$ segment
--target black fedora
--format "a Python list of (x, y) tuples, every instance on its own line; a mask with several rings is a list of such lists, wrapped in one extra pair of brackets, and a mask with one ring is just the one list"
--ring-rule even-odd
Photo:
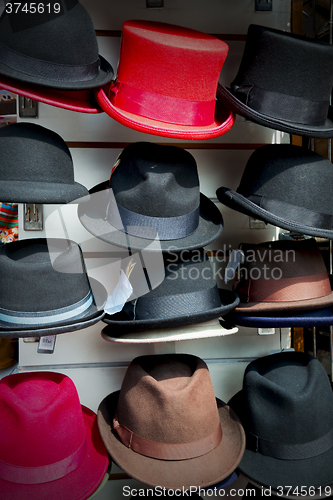
[(76, 199), (89, 195), (88, 189), (74, 180), (74, 170), (72, 157), (70, 151), (65, 142), (57, 133), (34, 123), (16, 123), (0, 129), (0, 148), (1, 152), (0, 167), (0, 199), (6, 202), (23, 203), (65, 204)]
[(244, 427), (247, 438), (246, 450), (238, 469), (248, 478), (282, 495), (289, 488), (303, 488), (308, 496), (319, 493), (318, 487), (333, 486), (333, 397), (332, 388), (325, 370), (319, 361), (304, 353), (288, 351), (262, 357), (250, 363), (245, 370), (242, 390), (235, 395), (228, 403), (240, 419)]
[(125, 147), (112, 170), (109, 182), (102, 183), (90, 190), (90, 199), (83, 200), (78, 206), (78, 216), (83, 226), (93, 235), (109, 243), (124, 248), (130, 247), (136, 250), (148, 249), (150, 243), (158, 241), (157, 250), (164, 252), (190, 250), (208, 245), (221, 234), (223, 227), (222, 215), (215, 204), (200, 192), (198, 172), (195, 159), (189, 152), (176, 146), (155, 144), (148, 142), (137, 142)]
[(84, 7), (76, 0), (64, 0), (60, 2), (51, 1), (46, 4), (29, 4), (29, 13), (13, 2), (6, 2), (5, 9), (0, 19), (0, 74), (23, 82), (61, 89), (87, 89), (102, 86), (111, 80), (113, 76), (113, 70), (111, 66), (103, 57), (98, 54), (98, 46), (94, 27), (90, 16)]
[(98, 322), (104, 315), (104, 307), (107, 297), (107, 291), (101, 283), (94, 279), (88, 278), (81, 249), (75, 242), (64, 239), (53, 239), (38, 238), (22, 240), (0, 245), (0, 270), (2, 278), (0, 284), (0, 337), (22, 337), (51, 335), (73, 331), (88, 327)]
[[(135, 333), (147, 330), (182, 327), (210, 321), (228, 313), (238, 305), (239, 297), (232, 291), (218, 288), (212, 267), (208, 258), (203, 249), (199, 249), (191, 252), (182, 252), (178, 255), (164, 254), (165, 278), (161, 284), (145, 295), (141, 296), (126, 303), (122, 311), (113, 315), (106, 314), (102, 320), (109, 325), (103, 331), (103, 338), (109, 337), (121, 340), (128, 333), (132, 333), (135, 340)], [(215, 335), (224, 335), (224, 329), (221, 325)], [(145, 336), (137, 335), (144, 343)], [(202, 339), (206, 336), (204, 329), (201, 333)], [(192, 332), (188, 332), (189, 339)], [(193, 339), (197, 332), (193, 332)], [(166, 334), (163, 341), (167, 340)]]
[(332, 108), (330, 104), (330, 97), (333, 81), (333, 46), (325, 42), (258, 25), (249, 25), (243, 57), (237, 74), (229, 89), (219, 84), (218, 91), (218, 98), (235, 112), (254, 122), (267, 127), (295, 134), (321, 138), (329, 138), (333, 136)]
[(298, 146), (287, 144), (271, 144), (260, 147), (253, 152), (247, 163), (240, 184), (236, 191), (225, 187), (220, 187), (216, 193), (219, 200), (228, 207), (276, 226), (295, 232), (307, 235), (333, 239), (333, 207), (332, 188), (332, 163), (318, 154)]

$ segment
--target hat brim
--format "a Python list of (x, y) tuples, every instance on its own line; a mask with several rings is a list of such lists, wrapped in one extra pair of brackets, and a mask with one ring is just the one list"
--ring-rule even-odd
[[(296, 222), (287, 218), (288, 212), (286, 208), (286, 218), (283, 219), (266, 210), (249, 200), (244, 196), (231, 189), (224, 187), (219, 187), (216, 192), (219, 201), (230, 208), (249, 216), (257, 218), (265, 222), (284, 229), (302, 234), (330, 239), (333, 239), (333, 230), (321, 229)], [(300, 214), (302, 209), (300, 208)]]
[(173, 328), (147, 329), (149, 330), (133, 332), (124, 332), (122, 328), (115, 328), (114, 326), (108, 325), (101, 331), (102, 338), (108, 341), (116, 343), (139, 344), (160, 343), (187, 340), (191, 340), (218, 337), (237, 333), (238, 329), (237, 327), (226, 328), (218, 321), (210, 321), (192, 325)]
[(143, 116), (125, 111), (113, 105), (107, 96), (106, 90), (103, 88), (94, 90), (96, 101), (103, 110), (105, 112), (115, 120), (128, 127), (146, 133), (166, 137), (187, 139), (200, 140), (204, 140), (220, 136), (229, 131), (233, 125), (235, 120), (235, 115), (229, 108), (222, 104), (217, 99), (215, 110), (215, 118), (213, 123), (208, 126), (193, 126), (179, 125), (150, 119)]
[(236, 98), (229, 89), (219, 84), (217, 94), (219, 99), (224, 105), (229, 107), (236, 113), (251, 121), (252, 121), (266, 127), (271, 128), (292, 134), (301, 135), (318, 138), (329, 138), (333, 137), (333, 122), (332, 118), (333, 114), (333, 107), (330, 105), (328, 115), (324, 125), (318, 126), (295, 123), (280, 119), (260, 113), (249, 107)]
[[(268, 488), (271, 487), (276, 491), (280, 491), (280, 487), (292, 487), (315, 488), (333, 485), (333, 448), (320, 455), (310, 458), (299, 460), (282, 460), (263, 455), (259, 453), (246, 448), (242, 459), (238, 467), (241, 472), (251, 480), (253, 480)], [(248, 427), (245, 415), (246, 404), (244, 391), (240, 390), (228, 403), (240, 419), (245, 429)]]
[(255, 315), (250, 316), (245, 314), (241, 315), (232, 312), (225, 318), (232, 324), (240, 326), (256, 328), (277, 328), (304, 327), (329, 326), (333, 325), (333, 316), (332, 307), (308, 311), (302, 313), (286, 314), (278, 316), (277, 314), (265, 315)]
[(79, 90), (57, 90), (53, 88), (49, 88), (23, 82), (0, 75), (0, 87), (11, 92), (18, 94), (24, 97), (57, 107), (78, 112), (95, 114), (103, 112), (97, 104), (94, 98), (94, 95), (91, 89)]
[(108, 182), (102, 182), (89, 190), (91, 197), (84, 199), (78, 203), (78, 216), (81, 223), (92, 235), (106, 242), (125, 249), (130, 248), (134, 250), (159, 251), (166, 252), (188, 250), (196, 249), (207, 245), (219, 237), (223, 229), (223, 218), (221, 213), (213, 201), (200, 193), (200, 200), (199, 223), (197, 229), (190, 235), (181, 239), (163, 240), (159, 240), (156, 232), (156, 240), (148, 239), (130, 235), (112, 226), (105, 218), (105, 200), (103, 196), (96, 196), (97, 193), (101, 193), (107, 189)]
[(221, 303), (220, 307), (209, 310), (201, 311), (187, 315), (185, 314), (181, 316), (169, 318), (153, 318), (141, 320), (129, 320), (126, 314), (122, 312), (111, 315), (106, 314), (103, 319), (104, 322), (112, 326), (112, 336), (121, 336), (128, 333), (141, 332), (145, 330), (182, 327), (199, 323), (210, 321), (226, 314), (235, 308), (239, 302), (239, 297), (234, 292), (223, 289), (219, 289)]
[(133, 478), (150, 486), (161, 486), (172, 489), (194, 486), (206, 487), (216, 483), (226, 478), (235, 470), (241, 459), (245, 448), (245, 438), (244, 431), (238, 419), (232, 410), (220, 400), (216, 398), (223, 435), (221, 443), (212, 451), (202, 456), (185, 460), (158, 460), (138, 454), (121, 443), (112, 427), (112, 421), (116, 410), (119, 394), (119, 390), (106, 397), (99, 406), (97, 414), (98, 424), (103, 441), (113, 460), (121, 469)]
[[(59, 81), (26, 74), (11, 68), (0, 62), (0, 75), (14, 79), (24, 83), (25, 84), (32, 84), (63, 90), (78, 90), (98, 88), (106, 84), (111, 81), (114, 75), (113, 69), (109, 62), (101, 56), (99, 55), (100, 64), (99, 73), (95, 78), (85, 81), (63, 82)], [(35, 61), (36, 66), (38, 66), (38, 61)]]
[[(86, 407), (82, 406), (83, 417), (86, 430), (87, 452), (80, 466), (76, 469), (62, 478), (48, 483), (32, 484), (27, 485), (5, 481), (0, 479), (0, 488), (3, 498), (7, 498), (13, 500), (20, 500), (26, 498), (30, 498), (36, 500), (60, 500), (84, 500), (94, 493), (103, 480), (108, 469), (109, 465), (109, 457), (99, 433), (97, 422), (96, 414)], [(19, 466), (18, 468), (18, 477), (19, 475)]]
[(29, 325), (29, 327), (22, 325), (22, 328), (14, 328), (11, 326), (0, 321), (0, 338), (16, 338), (29, 337), (48, 336), (71, 332), (86, 328), (95, 324), (103, 319), (105, 313), (104, 308), (108, 295), (106, 288), (98, 281), (93, 278), (89, 277), (90, 283), (94, 298), (94, 302), (84, 314), (78, 318), (68, 322), (62, 322), (33, 327)]
[(13, 180), (5, 181), (0, 180), (0, 198), (3, 202), (22, 203), (60, 204), (66, 204), (79, 198), (82, 198), (89, 195), (87, 188), (79, 183), (75, 182), (71, 184), (44, 182), (42, 180), (38, 181)]

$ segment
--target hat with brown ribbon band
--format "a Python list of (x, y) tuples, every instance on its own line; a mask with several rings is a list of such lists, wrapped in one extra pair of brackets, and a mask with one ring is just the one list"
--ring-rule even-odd
[(165, 354), (152, 356), (142, 356), (134, 359), (129, 366), (125, 375), (121, 390), (111, 394), (102, 401), (98, 410), (98, 424), (102, 438), (114, 462), (132, 477), (149, 485), (176, 488), (195, 486), (208, 486), (228, 477), (236, 468), (242, 457), (245, 447), (244, 431), (235, 415), (226, 404), (215, 398), (211, 379), (206, 363), (196, 356), (184, 354)]
[(236, 293), (240, 296), (241, 302), (235, 310), (235, 314), (245, 314), (263, 312), (292, 311), (304, 311), (314, 309), (321, 309), (333, 304), (333, 294), (327, 269), (318, 245), (314, 239), (307, 239), (303, 241), (290, 241), (286, 240), (270, 242), (254, 245), (243, 245), (243, 250), (245, 254), (245, 264), (241, 266), (240, 279), (235, 288)]

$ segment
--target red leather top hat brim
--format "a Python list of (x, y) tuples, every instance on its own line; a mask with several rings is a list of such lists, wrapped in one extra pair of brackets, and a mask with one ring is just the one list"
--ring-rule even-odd
[[(7, 498), (13, 500), (20, 500), (28, 498), (36, 500), (60, 500), (85, 500), (93, 494), (102, 482), (109, 467), (109, 457), (100, 436), (97, 424), (96, 414), (88, 408), (82, 406), (83, 417), (86, 430), (87, 452), (85, 457), (79, 467), (60, 479), (48, 482), (36, 484), (21, 484), (0, 479), (0, 489), (2, 498)], [(17, 476), (19, 477), (19, 467), (17, 467)]]
[(289, 121), (264, 114), (253, 109), (236, 98), (229, 89), (219, 84), (217, 92), (219, 100), (226, 106), (228, 106), (237, 114), (253, 122), (265, 127), (293, 134), (317, 138), (329, 138), (333, 137), (333, 119), (332, 121), (333, 109), (331, 105), (329, 108), (328, 115), (323, 125), (303, 124)]
[(94, 114), (103, 112), (102, 110), (96, 102), (93, 93), (91, 89), (81, 90), (59, 90), (23, 82), (12, 78), (0, 75), (0, 87), (11, 92), (18, 94), (27, 98), (51, 105), (53, 106), (78, 112)]
[(113, 105), (108, 97), (106, 88), (94, 89), (95, 99), (102, 110), (115, 120), (128, 127), (146, 133), (166, 137), (196, 140), (204, 140), (220, 136), (229, 131), (233, 125), (235, 120), (235, 115), (230, 109), (217, 100), (216, 102), (214, 123), (207, 126), (199, 126), (179, 125), (155, 120), (139, 115), (125, 111)]

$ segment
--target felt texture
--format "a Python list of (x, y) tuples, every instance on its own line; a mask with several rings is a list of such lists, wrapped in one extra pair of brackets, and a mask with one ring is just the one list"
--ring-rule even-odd
[[(235, 308), (239, 302), (239, 297), (230, 290), (217, 289), (216, 280), (209, 260), (203, 249), (193, 252), (184, 252), (179, 256), (164, 254), (165, 277), (161, 284), (143, 296), (133, 299), (125, 304), (122, 311), (113, 315), (105, 314), (103, 321), (113, 327), (108, 330), (112, 336), (155, 328), (173, 328), (179, 326), (192, 325), (217, 318)], [(201, 293), (197, 297), (192, 294)], [(153, 302), (158, 300), (158, 306)]]
[[(38, 61), (45, 61), (52, 64), (62, 66), (83, 66), (98, 62), (99, 66), (96, 73), (88, 80), (79, 80), (71, 82), (63, 82), (47, 76), (36, 76), (32, 74), (26, 74), (19, 66), (12, 68), (0, 61), (0, 74), (17, 79), (21, 81), (56, 88), (81, 89), (98, 87), (110, 81), (113, 76), (113, 71), (111, 66), (105, 59), (98, 55), (98, 46), (93, 23), (86, 9), (79, 2), (71, 1), (61, 5), (61, 10), (58, 15), (46, 8), (43, 13), (33, 13), (18, 12), (8, 13), (4, 11), (0, 19), (0, 44), (23, 56), (30, 57), (38, 69)], [(50, 2), (52, 8), (54, 2)]]
[(42, 126), (32, 123), (16, 123), (0, 129), (0, 147), (1, 151), (0, 172), (0, 198), (4, 201), (18, 203), (66, 203), (88, 195), (88, 191), (85, 187), (74, 180), (74, 170), (72, 156), (64, 140), (56, 133)]
[[(215, 399), (214, 392), (207, 366), (201, 359), (191, 355), (176, 354), (168, 355), (142, 356), (133, 360), (128, 368), (120, 391), (111, 394), (102, 401), (98, 410), (98, 423), (102, 438), (113, 460), (132, 477), (149, 485), (154, 486), (160, 485), (169, 488), (175, 488), (199, 485), (204, 487), (226, 478), (237, 466), (243, 454), (245, 443), (243, 431), (236, 418), (224, 403)], [(211, 451), (199, 457), (182, 460), (153, 459), (132, 451), (121, 443), (110, 425), (116, 410), (120, 424), (126, 425), (134, 432), (141, 432), (142, 436), (165, 443), (182, 443), (195, 441), (212, 432), (220, 421), (223, 435), (221, 443)]]
[[(191, 29), (163, 23), (149, 21), (129, 20), (123, 24), (121, 55), (118, 70), (117, 79), (134, 87), (145, 89), (164, 95), (196, 101), (208, 101), (216, 98), (216, 76), (220, 74), (229, 49), (226, 43), (210, 35), (196, 31)], [(197, 68), (205, 67), (205, 71), (197, 71)], [(179, 63), (180, 58), (182, 62), (182, 67), (180, 72)], [(190, 76), (195, 74), (195, 84)]]
[[(240, 297), (240, 302), (236, 309), (234, 314), (270, 314), (280, 312), (285, 314), (294, 312), (309, 311), (313, 309), (320, 309), (333, 304), (333, 294), (327, 269), (316, 240), (312, 238), (299, 241), (280, 240), (258, 244), (243, 244), (242, 248), (245, 255), (245, 263), (240, 266), (243, 270), (243, 274), (235, 285), (235, 291)], [(303, 289), (305, 285), (307, 289), (306, 295), (308, 299), (303, 297)], [(268, 290), (262, 293), (263, 282)], [(272, 291), (277, 294), (276, 299)], [(320, 279), (325, 281), (319, 284)], [(292, 279), (292, 283), (287, 281)]]
[[(333, 237), (332, 224), (329, 220), (333, 213), (333, 203), (331, 195), (331, 162), (318, 154), (299, 146), (287, 144), (273, 144), (260, 147), (252, 153), (246, 165), (237, 192), (226, 187), (220, 187), (216, 193), (219, 200), (225, 205), (238, 211), (258, 218), (266, 222), (288, 230), (312, 236), (317, 236), (329, 239)], [(266, 202), (279, 202), (279, 207), (275, 206), (269, 210), (262, 207)], [(257, 196), (256, 201), (251, 201), (250, 196)], [(324, 214), (325, 221), (321, 222)]]
[[(76, 469), (56, 480), (34, 484), (21, 484), (0, 479), (1, 492), (4, 497), (13, 500), (24, 498), (44, 499), (48, 498), (55, 500), (60, 498), (67, 499), (84, 500), (94, 492), (102, 481), (108, 468), (109, 462), (107, 451), (100, 437), (94, 412), (80, 405), (78, 394), (72, 380), (67, 376), (50, 372), (40, 372), (38, 373), (21, 373), (7, 376), (0, 381), (0, 408), (1, 460), (17, 467), (17, 478), (20, 478), (20, 467), (38, 467), (56, 463), (67, 458), (81, 445), (82, 441), (86, 439), (87, 447), (82, 461)], [(36, 433), (36, 425), (43, 431)], [(43, 480), (48, 479), (43, 475)]]
[(29, 325), (25, 324), (10, 324), (0, 320), (0, 336), (32, 336), (40, 334), (48, 335), (84, 328), (99, 321), (104, 315), (103, 307), (107, 297), (107, 293), (103, 285), (95, 280), (89, 281), (86, 270), (81, 249), (75, 242), (63, 239), (54, 239), (34, 238), (0, 245), (0, 265), (2, 277), (0, 284), (1, 308), (11, 311), (18, 316), (23, 312), (31, 313), (35, 312), (52, 311), (75, 304), (86, 297), (90, 291), (94, 294), (92, 303), (84, 312), (77, 316), (73, 312), (71, 317), (54, 322), (40, 325), (36, 316), (35, 322)]
[[(101, 108), (114, 119), (131, 128), (152, 134), (170, 137), (206, 139), (224, 134), (232, 127), (235, 118), (227, 106), (216, 105), (216, 95), (219, 76), (228, 52), (228, 44), (214, 37), (191, 29), (165, 23), (136, 20), (130, 20), (123, 23), (122, 39), (117, 78), (111, 85), (95, 90), (96, 99)], [(206, 104), (210, 103), (207, 118), (204, 123), (199, 122), (202, 117), (199, 110), (192, 111), (192, 103)], [(124, 106), (125, 86), (139, 95)], [(161, 110), (157, 114), (152, 103), (156, 98)], [(172, 105), (173, 112), (164, 117), (164, 112)], [(183, 63), (180, 69), (179, 60)], [(190, 114), (193, 119), (188, 121)], [(153, 114), (149, 113), (152, 107)]]
[(97, 104), (91, 89), (83, 90), (61, 90), (45, 87), (35, 84), (30, 84), (8, 77), (0, 75), (0, 86), (4, 89), (15, 93), (25, 97), (57, 107), (77, 112), (94, 114), (103, 112)]
[[(333, 50), (331, 45), (325, 42), (258, 25), (249, 25), (244, 52), (238, 72), (229, 88), (219, 85), (218, 96), (224, 104), (230, 106), (233, 111), (255, 122), (268, 127), (292, 133), (296, 133), (313, 137), (332, 137), (333, 133), (332, 111), (329, 102), (333, 79), (332, 64), (326, 64), (333, 59)], [(316, 123), (311, 114), (304, 124), (295, 108), (290, 118), (286, 118), (283, 108), (279, 111), (277, 106), (275, 113), (267, 108), (267, 112), (263, 112), (249, 100), (243, 100), (237, 93), (238, 87), (246, 87), (263, 89), (275, 93), (276, 97), (293, 96), (314, 102), (327, 101), (327, 112), (320, 124)], [(263, 98), (268, 103), (269, 95)]]
[[(206, 245), (216, 239), (223, 230), (223, 221), (221, 213), (213, 202), (200, 193), (198, 173), (195, 159), (189, 152), (176, 146), (160, 145), (148, 142), (137, 142), (125, 147), (111, 171), (110, 181), (101, 183), (90, 190), (90, 198), (82, 200), (78, 205), (78, 216), (83, 226), (96, 237), (120, 247), (140, 250), (149, 247), (157, 237), (157, 244), (151, 246), (151, 251), (192, 250)], [(158, 218), (186, 216), (199, 207), (199, 213), (195, 215), (193, 225), (196, 229), (188, 231), (189, 235), (176, 238), (171, 234), (160, 239), (155, 227), (148, 227), (148, 223), (133, 223), (128, 225), (142, 227), (143, 236), (128, 234), (128, 230), (123, 226), (117, 205), (136, 214)], [(116, 229), (115, 223), (121, 229)]]
[[(242, 390), (231, 399), (229, 403), (243, 423), (247, 436), (251, 432), (259, 437), (276, 443), (295, 444), (308, 443), (317, 439), (329, 432), (333, 425), (333, 400), (332, 389), (324, 368), (319, 361), (306, 354), (297, 352), (284, 352), (260, 358), (250, 363), (245, 371)], [(248, 444), (239, 467), (240, 471), (250, 478), (266, 487), (270, 486), (276, 490), (278, 486), (293, 486), (318, 487), (333, 484), (332, 462), (333, 448), (311, 458), (295, 459), (279, 459), (253, 451)]]

